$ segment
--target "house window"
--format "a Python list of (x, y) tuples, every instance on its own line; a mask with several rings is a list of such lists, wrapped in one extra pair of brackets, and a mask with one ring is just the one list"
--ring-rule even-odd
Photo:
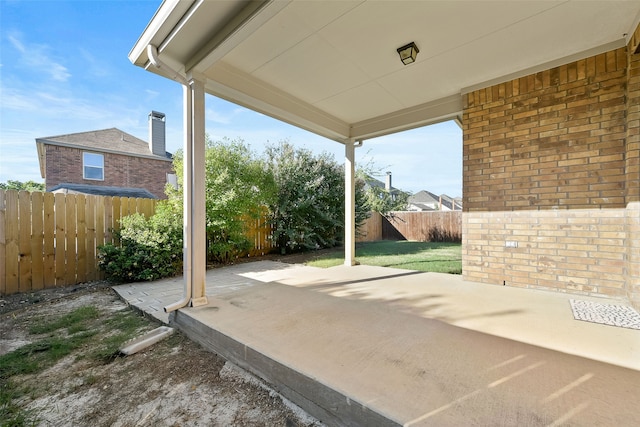
[(83, 178), (89, 180), (104, 180), (104, 156), (100, 154), (84, 152), (83, 155)]

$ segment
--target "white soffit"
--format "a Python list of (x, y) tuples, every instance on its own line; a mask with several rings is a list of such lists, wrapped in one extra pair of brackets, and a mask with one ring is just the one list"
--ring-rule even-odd
[[(634, 31), (640, 15), (640, 1), (358, 1), (192, 2), (188, 14), (171, 0), (164, 3), (130, 55), (131, 61), (141, 66), (146, 60), (143, 44), (152, 42), (162, 46), (160, 57), (168, 63), (207, 77), (206, 87), (208, 92), (336, 140), (367, 138), (457, 117), (462, 111), (462, 92), (538, 71), (542, 63), (546, 68), (626, 45), (626, 33)], [(406, 66), (400, 62), (396, 48), (413, 40), (420, 49), (416, 63)], [(161, 13), (164, 8), (177, 10), (173, 13)], [(180, 12), (182, 21), (175, 19)]]

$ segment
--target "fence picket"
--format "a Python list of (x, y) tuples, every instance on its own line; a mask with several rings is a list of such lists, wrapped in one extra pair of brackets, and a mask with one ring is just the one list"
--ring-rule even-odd
[(116, 235), (111, 230), (116, 231), (120, 231), (120, 225), (121, 211), (122, 199), (119, 197), (112, 197), (112, 211), (110, 220), (110, 231), (109, 229), (110, 238), (109, 242), (119, 245), (119, 240)]
[(14, 190), (10, 190), (6, 192), (6, 226), (5, 224), (6, 235), (6, 292), (11, 293), (18, 292), (19, 288), (19, 241), (18, 192)]
[(35, 290), (44, 289), (44, 232), (43, 217), (44, 213), (43, 192), (34, 192), (29, 195), (31, 195), (31, 221), (32, 225), (30, 247), (31, 245), (31, 269), (32, 285), (31, 289)]
[(31, 258), (31, 206), (30, 193), (25, 191), (20, 191), (18, 195), (18, 216), (19, 238), (19, 291), (22, 292), (30, 290), (32, 285)]
[(65, 195), (60, 193), (57, 194), (55, 194), (55, 222), (56, 226), (55, 231), (55, 276), (56, 286), (65, 286), (66, 265), (65, 253), (66, 233), (66, 210)]
[(86, 280), (90, 282), (96, 280), (97, 265), (96, 254), (96, 249), (97, 245), (96, 238), (96, 196), (86, 196), (86, 249), (87, 275)]
[(44, 193), (43, 198), (44, 243), (43, 254), (43, 286), (47, 288), (55, 286), (56, 282), (55, 275), (55, 236), (56, 232), (55, 213), (55, 201), (53, 193)]
[(87, 254), (86, 223), (85, 216), (86, 218), (86, 199), (84, 195), (78, 194), (76, 197), (76, 249), (77, 264), (76, 273), (76, 283), (83, 283), (87, 281)]
[(113, 199), (115, 198), (109, 196), (104, 198), (104, 215), (103, 219), (104, 227), (104, 235), (103, 244), (113, 243), (113, 232), (112, 234), (113, 226)]
[(0, 295), (4, 295), (6, 292), (6, 232), (5, 227), (6, 213), (5, 190), (0, 188)]
[(76, 194), (67, 194), (66, 197), (65, 209), (66, 223), (66, 238), (65, 257), (66, 263), (64, 280), (66, 285), (74, 284), (76, 279), (77, 256), (76, 235), (76, 225), (77, 220), (76, 213)]

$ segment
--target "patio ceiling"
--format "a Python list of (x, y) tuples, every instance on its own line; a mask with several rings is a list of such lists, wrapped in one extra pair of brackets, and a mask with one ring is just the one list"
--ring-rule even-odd
[[(171, 70), (150, 66), (147, 48), (149, 44), (157, 47), (160, 59), (184, 77), (191, 76), (204, 81), (206, 92), (338, 141), (365, 139), (442, 121), (462, 117), (462, 93), (624, 46), (640, 18), (640, 1), (253, 1), (165, 0), (130, 53), (129, 58), (134, 64), (170, 78), (175, 77)], [(414, 64), (404, 66), (395, 49), (412, 41), (416, 43), (420, 51)]]

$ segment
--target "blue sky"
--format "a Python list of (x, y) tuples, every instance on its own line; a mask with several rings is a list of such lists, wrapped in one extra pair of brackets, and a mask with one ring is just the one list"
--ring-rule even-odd
[[(148, 140), (147, 116), (152, 109), (166, 114), (167, 150), (173, 152), (182, 146), (182, 88), (178, 83), (155, 75), (131, 64), (126, 56), (160, 4), (159, 0), (135, 1), (58, 1), (0, 0), (0, 182), (11, 180), (44, 182), (39, 173), (35, 142), (36, 138), (116, 127), (143, 140)], [(462, 195), (462, 132), (454, 122), (449, 122), (366, 141), (356, 152), (356, 163), (369, 163), (382, 172), (392, 171), (394, 187), (413, 193), (424, 189), (439, 194)], [(206, 131), (213, 139), (240, 138), (260, 154), (267, 144), (285, 140), (318, 153), (325, 151), (332, 153), (339, 162), (343, 162), (344, 150), (342, 145), (214, 97), (206, 96)]]

